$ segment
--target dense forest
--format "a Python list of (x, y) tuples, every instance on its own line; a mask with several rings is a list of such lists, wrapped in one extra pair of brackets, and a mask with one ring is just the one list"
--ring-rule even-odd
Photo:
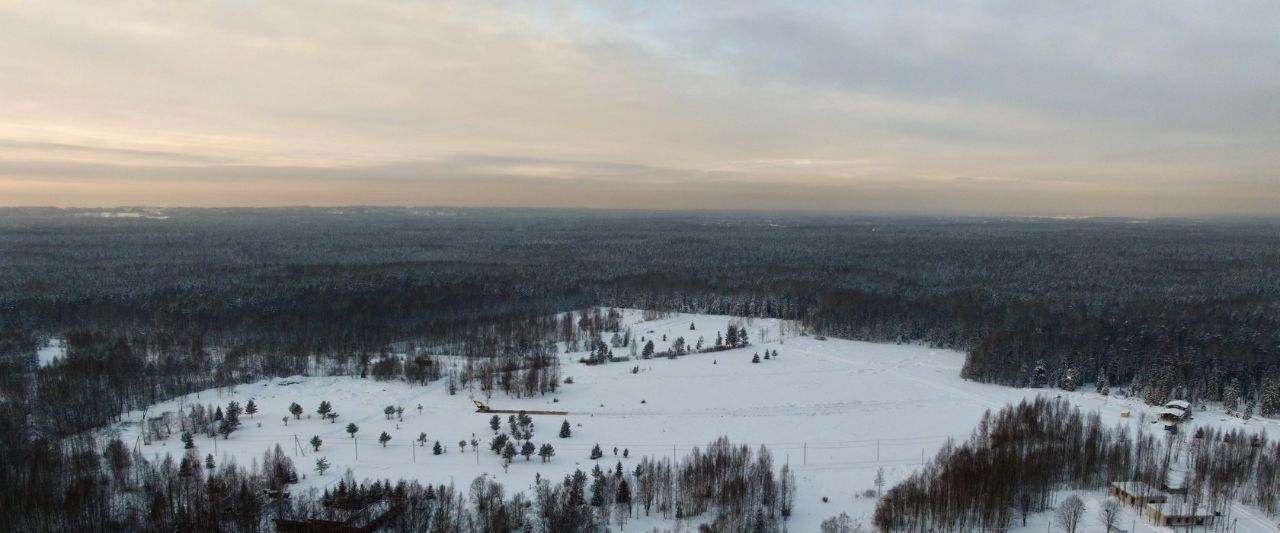
[[(63, 461), (86, 471), (101, 467), (93, 461), (77, 466), (76, 433), (111, 421), (124, 411), (189, 392), (274, 376), (329, 373), (422, 382), (446, 379), (452, 387), (477, 387), (490, 394), (533, 395), (554, 391), (559, 379), (555, 343), (568, 342), (608, 351), (602, 332), (617, 331), (605, 306), (795, 319), (814, 334), (887, 342), (919, 342), (966, 351), (965, 378), (1017, 386), (1122, 388), (1157, 404), (1176, 396), (1272, 415), (1280, 411), (1280, 223), (1272, 220), (1201, 220), (910, 218), (755, 212), (655, 212), (484, 209), (342, 208), (104, 210), (0, 209), (0, 444), (3, 464), (38, 464)], [(66, 357), (42, 366), (35, 352), (52, 338), (66, 343)], [(4, 469), (0, 486), (15, 487), (48, 481), (32, 473)], [(0, 489), (4, 511), (29, 505), (24, 495)], [(41, 504), (56, 505), (72, 495), (66, 491)]]
[(126, 214), (90, 210), (0, 209), (0, 364), (17, 369), (33, 364), (35, 347), (45, 339), (83, 333), (113, 337), (144, 337), (164, 354), (187, 360), (204, 350), (244, 348), (257, 363), (249, 371), (270, 374), (292, 370), (291, 360), (377, 353), (393, 342), (455, 343), (485, 324), (598, 305), (799, 318), (817, 333), (875, 341), (924, 342), (970, 352), (964, 377), (1011, 385), (1049, 385), (1094, 383), (1133, 384), (1154, 403), (1173, 395), (1217, 401), (1233, 381), (1241, 402), (1261, 402), (1263, 412), (1280, 411), (1280, 223), (1267, 220), (1199, 220), (891, 218), (815, 214), (468, 209), (138, 209)]

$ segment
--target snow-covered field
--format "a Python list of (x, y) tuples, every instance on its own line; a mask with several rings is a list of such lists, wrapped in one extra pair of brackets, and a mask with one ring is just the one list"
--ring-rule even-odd
[[(635, 336), (653, 340), (659, 352), (681, 335), (692, 345), (700, 335), (709, 346), (733, 319), (751, 333), (752, 346), (723, 352), (588, 366), (576, 362), (583, 353), (563, 354), (562, 376), (574, 378), (553, 396), (516, 400), (497, 394), (489, 401), (495, 409), (563, 409), (569, 416), (535, 416), (534, 443), (551, 442), (557, 453), (550, 463), (518, 458), (505, 473), (499, 457), (488, 451), (490, 415), (475, 413), (470, 399), (484, 399), (466, 388), (451, 396), (442, 380), (423, 387), (348, 377), (293, 377), (204, 392), (151, 407), (149, 417), (196, 402), (211, 405), (254, 399), (261, 410), (227, 440), (195, 437), (200, 456), (213, 452), (220, 465), (234, 457), (243, 466), (276, 444), (294, 457), (299, 472), (308, 474), (296, 490), (334, 485), (348, 467), (357, 478), (416, 478), (424, 482), (466, 484), (483, 473), (494, 477), (512, 491), (529, 488), (537, 474), (557, 480), (577, 468), (590, 469), (589, 451), (596, 442), (605, 450), (602, 467), (621, 461), (628, 469), (642, 456), (681, 456), (723, 434), (736, 443), (769, 446), (777, 464), (790, 463), (799, 482), (795, 513), (788, 523), (790, 531), (817, 531), (820, 520), (844, 512), (868, 525), (875, 500), (860, 495), (872, 489), (878, 468), (885, 469), (886, 489), (915, 470), (950, 437), (965, 440), (984, 411), (1039, 394), (1069, 394), (1056, 390), (1015, 389), (960, 380), (963, 354), (915, 345), (889, 345), (781, 334), (779, 321), (684, 314), (644, 322), (639, 311), (624, 314)], [(1145, 411), (1149, 423), (1155, 410), (1140, 403), (1077, 391), (1068, 396), (1085, 410), (1099, 410), (1108, 422), (1138, 425)], [(183, 453), (179, 438), (141, 445), (137, 423), (143, 414), (136, 411), (114, 429), (148, 456)], [(1193, 424), (1267, 428), (1273, 439), (1279, 431), (1275, 421), (1256, 418), (1248, 422), (1199, 412)], [(1082, 531), (1102, 530), (1093, 515), (1100, 507), (1100, 494), (1084, 494), (1090, 506)], [(422, 432), (447, 446), (447, 453), (437, 456), (412, 442)], [(1273, 527), (1242, 512), (1239, 531), (1274, 531)], [(322, 400), (331, 402), (340, 416), (336, 424), (321, 420), (314, 411)], [(326, 456), (334, 469), (321, 477), (312, 470), (316, 455)], [(637, 532), (670, 525), (640, 518), (626, 527)], [(457, 442), (474, 436), (481, 442), (481, 451), (460, 453)], [(404, 406), (403, 422), (387, 419), (382, 411), (387, 404)], [(294, 401), (308, 412), (301, 420), (281, 421)], [(572, 438), (558, 439), (558, 428), (565, 417), (573, 424)], [(779, 358), (752, 364), (752, 355), (777, 349)], [(1041, 514), (1026, 531), (1044, 531), (1049, 517)], [(317, 455), (306, 443), (316, 434), (325, 442)], [(361, 428), (354, 442), (343, 429), (351, 421)], [(383, 448), (376, 439), (383, 430), (394, 438)], [(1138, 520), (1137, 531), (1164, 531)], [(615, 355), (626, 356), (628, 349), (615, 348)]]
[(37, 350), (37, 358), (39, 366), (46, 366), (51, 364), (55, 361), (65, 356), (66, 348), (64, 341), (56, 339), (49, 339), (46, 344)]

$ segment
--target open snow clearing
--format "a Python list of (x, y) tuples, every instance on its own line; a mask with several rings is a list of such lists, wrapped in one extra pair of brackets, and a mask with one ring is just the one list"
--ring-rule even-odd
[[(778, 465), (786, 463), (796, 472), (798, 490), (794, 514), (787, 523), (791, 531), (817, 531), (820, 520), (844, 512), (869, 524), (878, 469), (885, 470), (885, 490), (914, 471), (950, 439), (965, 440), (985, 411), (1040, 394), (1065, 396), (1085, 410), (1099, 410), (1106, 421), (1157, 431), (1153, 408), (1138, 401), (1055, 389), (1020, 389), (965, 381), (958, 377), (964, 354), (916, 345), (879, 344), (796, 335), (797, 328), (776, 320), (681, 314), (645, 321), (639, 311), (626, 311), (623, 319), (637, 342), (653, 342), (659, 355), (678, 340), (709, 345), (731, 322), (750, 332), (751, 345), (723, 351), (585, 365), (583, 352), (561, 353), (561, 374), (568, 379), (553, 395), (517, 398), (462, 387), (452, 395), (442, 380), (423, 386), (354, 377), (290, 377), (201, 392), (151, 406), (147, 418), (201, 404), (211, 407), (254, 400), (258, 413), (241, 416), (242, 427), (227, 439), (195, 435), (199, 455), (213, 454), (219, 465), (233, 460), (244, 466), (279, 445), (307, 475), (292, 491), (333, 487), (348, 468), (356, 478), (406, 478), (464, 486), (480, 474), (494, 477), (512, 491), (528, 490), (537, 476), (557, 480), (574, 471), (595, 466), (632, 468), (641, 457), (682, 456), (724, 434), (734, 443), (768, 447)], [(556, 452), (549, 462), (518, 458), (504, 471), (501, 457), (489, 450), (491, 413), (503, 427), (520, 411), (534, 416), (533, 444), (552, 444)], [(139, 425), (144, 413), (136, 411), (111, 428), (148, 457), (184, 453), (176, 428), (171, 438), (145, 442)], [(1190, 423), (1268, 429), (1274, 438), (1276, 424), (1264, 419), (1242, 420), (1198, 412)], [(654, 516), (635, 520), (628, 528), (637, 531), (674, 526)], [(321, 401), (331, 402), (338, 419), (329, 421), (314, 413)], [(333, 468), (320, 476), (311, 467), (323, 455)], [(605, 454), (597, 461), (589, 460), (589, 451), (598, 444)], [(558, 429), (567, 419), (572, 435), (561, 439)], [(296, 417), (288, 409), (296, 402), (307, 413)], [(314, 435), (323, 442), (317, 451), (309, 443)], [(401, 413), (388, 413), (387, 406), (404, 407)], [(626, 348), (615, 348), (616, 356), (626, 357)], [(348, 432), (348, 423), (359, 427), (354, 435)], [(391, 440), (379, 444), (383, 431)]]

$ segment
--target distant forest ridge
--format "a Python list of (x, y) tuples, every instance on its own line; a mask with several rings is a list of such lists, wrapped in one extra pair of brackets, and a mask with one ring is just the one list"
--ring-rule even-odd
[(1280, 221), (1261, 219), (1183, 220), (879, 217), (805, 213), (478, 209), (444, 208), (94, 209), (0, 208), (0, 368), (12, 380), (32, 370), (35, 349), (49, 337), (88, 338), (107, 351), (111, 337), (169, 355), (172, 365), (207, 344), (253, 351), (260, 363), (237, 362), (243, 375), (288, 372), (273, 356), (378, 352), (394, 342), (443, 343), (474, 337), (483, 325), (599, 305), (798, 319), (818, 334), (885, 342), (924, 342), (969, 353), (963, 376), (1006, 385), (1126, 387), (1156, 404), (1174, 396), (1254, 407), (1273, 415), (1280, 406)]

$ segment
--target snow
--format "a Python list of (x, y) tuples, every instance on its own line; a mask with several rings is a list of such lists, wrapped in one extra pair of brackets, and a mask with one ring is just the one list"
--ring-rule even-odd
[[(966, 381), (958, 377), (964, 354), (917, 345), (893, 345), (797, 336), (791, 327), (784, 337), (780, 321), (683, 314), (644, 322), (639, 311), (626, 311), (624, 318), (636, 338), (652, 339), (660, 352), (680, 335), (692, 346), (700, 335), (709, 346), (731, 321), (746, 327), (753, 345), (730, 351), (587, 366), (577, 362), (585, 353), (562, 354), (562, 375), (574, 378), (554, 395), (516, 400), (497, 393), (488, 402), (495, 409), (550, 409), (568, 411), (568, 416), (535, 416), (534, 443), (551, 442), (557, 453), (550, 463), (518, 458), (505, 473), (499, 457), (488, 451), (490, 415), (475, 412), (470, 400), (486, 398), (465, 388), (451, 397), (443, 380), (424, 386), (346, 377), (290, 377), (204, 392), (152, 406), (147, 417), (197, 402), (210, 405), (254, 399), (260, 410), (255, 419), (243, 414), (243, 427), (225, 440), (195, 437), (200, 456), (213, 452), (221, 466), (232, 457), (243, 466), (277, 444), (293, 457), (300, 473), (307, 474), (295, 491), (334, 485), (349, 467), (357, 478), (415, 478), (424, 482), (466, 484), (481, 474), (493, 476), (511, 492), (530, 488), (536, 474), (557, 480), (576, 469), (590, 470), (589, 451), (597, 442), (605, 452), (602, 468), (621, 462), (629, 470), (643, 456), (681, 456), (721, 435), (753, 447), (768, 445), (778, 465), (790, 463), (799, 485), (790, 531), (816, 531), (821, 520), (845, 512), (868, 527), (876, 498), (861, 495), (873, 487), (877, 469), (884, 468), (887, 490), (933, 456), (948, 438), (965, 440), (984, 412), (1039, 394), (1064, 395), (1085, 410), (1098, 410), (1108, 423), (1144, 424), (1155, 421), (1155, 409), (1138, 401), (1051, 389), (1018, 389)], [(137, 423), (144, 414), (135, 411), (113, 429), (149, 457), (183, 453), (178, 437), (142, 445)], [(1200, 416), (1185, 425), (1207, 424), (1277, 431), (1274, 420)], [(1102, 530), (1095, 517), (1105, 493), (1101, 490), (1081, 494), (1089, 510), (1082, 531)], [(312, 470), (316, 455), (307, 444), (314, 434), (325, 440), (318, 455), (327, 457), (333, 469), (321, 477)], [(445, 455), (433, 456), (430, 448), (411, 444), (420, 432), (448, 447)], [(340, 417), (335, 424), (319, 419), (314, 410), (321, 400), (331, 401)], [(650, 519), (637, 519), (626, 527), (637, 532), (674, 525)], [(285, 425), (281, 419), (292, 401), (301, 404), (308, 414)], [(387, 404), (404, 406), (404, 421), (387, 420), (382, 411)], [(1127, 510), (1123, 528), (1136, 520), (1138, 531), (1160, 531)], [(1043, 513), (1030, 520), (1025, 531), (1043, 531), (1051, 517)], [(482, 451), (458, 453), (458, 440), (479, 439)], [(766, 349), (779, 351), (779, 358), (752, 364), (751, 357)], [(574, 424), (572, 438), (556, 438), (562, 418)], [(361, 427), (355, 442), (343, 431), (349, 421)], [(394, 438), (384, 449), (375, 439), (384, 430)], [(1242, 518), (1239, 531), (1272, 531), (1253, 528)], [(628, 348), (614, 348), (615, 356), (626, 356)], [(1147, 424), (1147, 431), (1160, 431), (1159, 425)]]
[(65, 356), (66, 349), (64, 341), (54, 339), (49, 339), (45, 345), (37, 350), (37, 358), (40, 366), (47, 366), (51, 364), (56, 360), (60, 359)]

